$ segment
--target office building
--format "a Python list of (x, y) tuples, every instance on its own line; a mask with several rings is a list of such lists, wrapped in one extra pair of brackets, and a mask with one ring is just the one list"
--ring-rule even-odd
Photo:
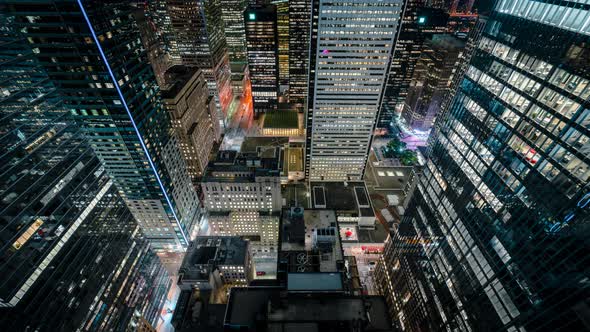
[(254, 113), (256, 117), (263, 113), (277, 109), (278, 101), (278, 81), (279, 75), (278, 52), (277, 11), (275, 5), (249, 7), (244, 13), (246, 24), (247, 55), (251, 85), (251, 91), (254, 108)]
[[(432, 293), (431, 289), (426, 286), (428, 282), (421, 270), (426, 257), (422, 252), (420, 240), (411, 223), (401, 223), (398, 227), (393, 229), (387, 238), (382, 255), (376, 265), (374, 275), (375, 283), (380, 292), (384, 297), (388, 307), (388, 313), (398, 330), (413, 330), (419, 327), (428, 330), (437, 330), (437, 325), (427, 319), (430, 310), (434, 309), (428, 303)], [(406, 322), (419, 321), (420, 323), (413, 326)], [(414, 296), (420, 294), (424, 296)]]
[(385, 94), (383, 100), (383, 105), (378, 123), (378, 127), (383, 128), (390, 128), (392, 124), (403, 111), (405, 101), (408, 95), (408, 91), (418, 61), (422, 53), (424, 42), (433, 34), (447, 32), (448, 15), (442, 10), (426, 8), (426, 2), (423, 0), (408, 0), (405, 4), (404, 14), (402, 20), (401, 28), (398, 35), (392, 60), (387, 80)]
[(232, 70), (231, 80), (234, 97), (238, 97), (247, 98), (251, 101), (250, 90), (250, 83), (249, 79), (248, 66), (246, 62), (239, 64), (234, 64), (231, 66)]
[(307, 116), (307, 133), (306, 178), (312, 181), (323, 181), (362, 180), (375, 125), (380, 108), (383, 90), (400, 21), (403, 1), (384, 2), (376, 0), (366, 0), (352, 4), (321, 1), (314, 2), (312, 9), (312, 30), (309, 79), (309, 100)]
[(179, 272), (178, 284), (182, 290), (188, 290), (197, 289), (207, 291), (216, 291), (221, 289), (225, 285), (247, 285), (251, 278), (250, 263), (250, 258), (248, 250), (248, 242), (239, 237), (219, 236), (200, 236), (191, 243), (188, 249)]
[(249, 82), (246, 83), (248, 74), (247, 63), (247, 53), (245, 27), (244, 15), (243, 14), (247, 7), (248, 2), (245, 0), (220, 0), (221, 6), (221, 13), (224, 26), (224, 32), (227, 43), (231, 74), (231, 80), (232, 90), (234, 97), (241, 97), (244, 91), (244, 84), (249, 84)]
[(143, 8), (143, 13), (147, 22), (149, 23), (147, 28), (151, 29), (151, 33), (155, 34), (159, 40), (158, 42), (162, 44), (164, 50), (159, 50), (166, 53), (171, 65), (182, 63), (178, 49), (178, 44), (177, 44), (167, 7), (167, 0), (155, 0), (146, 2), (144, 6), (139, 6)]
[(168, 14), (174, 35), (176, 47), (173, 51), (180, 60), (180, 64), (199, 67), (206, 76), (210, 93), (215, 99), (221, 128), (224, 128), (228, 108), (233, 98), (231, 80), (231, 71), (228, 53), (228, 46), (225, 34), (221, 0), (165, 0)]
[(309, 57), (310, 43), (311, 5), (311, 0), (289, 0), (289, 63), (289, 103), (295, 107), (300, 113), (305, 110), (308, 92)]
[(289, 50), (290, 36), (289, 1), (286, 0), (271, 1), (276, 6), (277, 12), (277, 25), (278, 47), (278, 64), (279, 72), (278, 74), (279, 94), (282, 98), (282, 102), (288, 102), (289, 100), (288, 96), (290, 79), (289, 78), (289, 67), (290, 63), (289, 58), (290, 53)]
[(170, 68), (165, 74), (165, 82), (162, 86), (162, 96), (165, 106), (169, 113), (182, 156), (187, 166), (187, 171), (195, 186), (198, 184), (197, 180), (203, 173), (207, 165), (214, 144), (220, 140), (220, 129), (213, 97), (209, 95), (206, 79), (203, 72), (197, 68), (177, 65)]
[[(267, 253), (276, 253), (278, 249), (279, 223), (280, 216), (279, 212), (269, 213), (254, 211), (228, 211), (211, 211), (208, 217), (208, 222), (210, 231), (210, 235), (221, 236), (240, 236), (250, 240), (250, 251), (252, 256), (263, 256)], [(254, 261), (257, 257), (251, 257)]]
[(489, 18), (464, 77), (460, 82), (454, 98), (438, 121), (429, 146), (429, 160), (402, 223), (410, 224), (420, 243), (420, 269), (415, 271), (417, 288), (407, 285), (407, 293), (397, 293), (393, 296), (409, 299), (423, 297), (426, 291), (426, 311), (417, 316), (418, 306), (393, 308), (394, 318), (409, 331), (422, 331), (431, 325), (435, 330), (580, 331), (588, 330), (588, 289), (586, 272), (590, 257), (588, 253), (589, 181), (590, 94), (588, 66), (590, 26), (590, 11), (584, 7), (570, 7), (565, 2), (547, 3), (499, 0)]
[(425, 42), (423, 51), (414, 74), (413, 83), (409, 90), (407, 98), (405, 102), (406, 108), (402, 115), (405, 119), (408, 126), (413, 129), (424, 131), (428, 131), (433, 125), (441, 104), (444, 98), (450, 91), (451, 83), (460, 61), (462, 61), (462, 53), (465, 46), (465, 42), (453, 36), (442, 34), (433, 36)]
[(399, 30), (388, 75), (385, 94), (383, 101), (382, 109), (378, 122), (379, 128), (388, 128), (396, 116), (402, 113), (403, 106), (415, 67), (420, 55), (425, 36), (419, 32), (418, 24), (417, 9), (425, 5), (423, 0), (406, 0), (401, 26)]
[(247, 62), (245, 26), (244, 16), (243, 14), (247, 7), (247, 0), (219, 0), (221, 5), (221, 15), (224, 25), (224, 32), (228, 50), (229, 60), (232, 65), (240, 65)]
[(157, 15), (150, 15), (150, 12), (142, 8), (138, 8), (134, 13), (135, 18), (140, 34), (142, 43), (146, 51), (148, 61), (151, 65), (159, 87), (165, 84), (164, 77), (166, 72), (173, 62), (167, 50), (169, 49), (166, 44), (165, 35), (157, 25), (158, 19)]
[(280, 173), (282, 164), (282, 150), (277, 147), (272, 147), (255, 154), (240, 154), (234, 151), (220, 151), (215, 161), (211, 162), (205, 174), (200, 181), (204, 197), (204, 205), (208, 211), (280, 211), (282, 204)]
[(40, 49), (31, 48), (23, 30), (16, 29), (14, 18), (9, 11), (0, 18), (0, 57), (4, 60), (0, 65), (0, 79), (3, 83), (0, 95), (0, 113), (3, 120), (0, 126), (0, 216), (3, 258), (0, 264), (1, 279), (0, 284), (0, 329), (4, 331), (65, 331), (106, 329), (124, 329), (130, 326), (132, 313), (137, 312), (152, 324), (157, 324), (170, 283), (168, 275), (138, 228), (138, 224), (120, 196), (113, 180), (108, 177), (106, 170), (87, 142), (83, 130), (75, 123), (70, 111), (35, 55)]
[[(113, 2), (107, 6), (94, 2), (68, 2), (56, 7), (42, 2), (23, 3), (16, 1), (5, 3), (6, 11), (12, 16), (15, 29), (21, 30), (33, 49), (33, 54), (56, 87), (67, 108), (84, 129), (87, 139), (148, 238), (156, 249), (167, 250), (180, 250), (188, 244), (188, 236), (200, 218), (200, 208), (175, 136), (171, 134), (169, 117), (163, 105), (152, 69), (148, 63), (134, 16), (125, 13), (133, 13), (134, 8), (128, 1)], [(67, 20), (58, 22), (54, 20), (56, 15), (67, 15)]]

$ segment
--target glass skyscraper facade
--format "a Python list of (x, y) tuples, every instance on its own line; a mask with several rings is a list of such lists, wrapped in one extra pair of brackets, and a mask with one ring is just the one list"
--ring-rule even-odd
[(250, 75), (253, 106), (255, 116), (259, 116), (261, 113), (276, 110), (278, 105), (278, 92), (279, 66), (278, 51), (279, 43), (277, 27), (277, 11), (276, 6), (271, 5), (249, 7), (244, 13), (246, 28), (247, 54), (248, 64)]
[(247, 0), (220, 0), (221, 6), (222, 16), (224, 24), (224, 30), (228, 48), (229, 55), (229, 59), (232, 64), (236, 63), (241, 64), (246, 62), (246, 49), (245, 26), (243, 13), (247, 6)]
[(187, 235), (198, 222), (200, 215), (197, 197), (190, 180), (176, 140), (171, 130), (169, 117), (162, 103), (157, 84), (140, 39), (139, 30), (133, 14), (137, 9), (129, 1), (109, 1), (107, 7), (103, 1), (73, 1), (37, 2), (5, 1), (5, 9), (13, 19), (13, 28), (21, 31), (32, 49), (34, 56), (55, 86), (67, 109), (83, 128), (86, 137), (125, 201), (155, 248), (169, 250), (180, 250), (189, 243)]
[(289, 0), (276, 0), (271, 3), (276, 6), (277, 12), (277, 25), (278, 47), (279, 87), (279, 91), (280, 95), (287, 94), (285, 101), (288, 101), (288, 95), (290, 79), (289, 74), (289, 67), (290, 63), (289, 59), (290, 51), (289, 53), (290, 32), (289, 15), (290, 17), (289, 8)]
[(88, 143), (84, 130), (75, 122), (69, 106), (63, 103), (63, 97), (37, 57), (40, 51), (21, 29), (16, 29), (18, 20), (0, 7), (3, 12), (0, 19), (0, 79), (3, 83), (0, 89), (0, 231), (2, 254), (0, 261), (0, 330), (7, 331), (125, 330), (131, 323), (133, 316), (141, 316), (153, 325), (157, 323), (170, 283), (167, 273), (140, 230), (137, 222), (121, 197), (113, 181)]
[(437, 330), (486, 331), (588, 331), (590, 285), (588, 281), (589, 249), (590, 195), (588, 185), (590, 178), (590, 61), (590, 9), (586, 3), (559, 1), (549, 3), (517, 0), (499, 0), (485, 25), (464, 76), (451, 103), (437, 122), (429, 143), (427, 164), (400, 228), (388, 245), (392, 252), (398, 252), (386, 264), (379, 267), (381, 276), (392, 275), (407, 279), (406, 285), (389, 294), (395, 302), (392, 313), (400, 328), (411, 331)]
[(311, 0), (289, 0), (289, 58), (289, 102), (302, 112), (305, 108), (308, 91), (308, 74), (310, 43), (311, 5)]
[(378, 127), (387, 128), (395, 115), (401, 112), (414, 71), (416, 65), (420, 56), (425, 36), (419, 32), (417, 12), (418, 8), (424, 6), (424, 0), (408, 0), (404, 2), (404, 8), (400, 30), (395, 45), (394, 56), (391, 62), (386, 85), (381, 112), (378, 121)]

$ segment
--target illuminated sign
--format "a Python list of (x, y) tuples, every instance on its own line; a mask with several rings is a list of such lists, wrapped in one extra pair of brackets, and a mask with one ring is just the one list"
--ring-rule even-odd
[(248, 14), (249, 20), (256, 20), (256, 14), (254, 13), (250, 13)]
[(36, 219), (34, 223), (31, 225), (29, 227), (12, 245), (14, 249), (19, 250), (33, 235), (43, 224), (44, 222), (40, 219)]

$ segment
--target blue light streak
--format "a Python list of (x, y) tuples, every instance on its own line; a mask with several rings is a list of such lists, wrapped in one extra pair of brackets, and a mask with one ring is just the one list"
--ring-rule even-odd
[(581, 208), (585, 208), (590, 202), (590, 193), (587, 193), (581, 198), (577, 204), (577, 206)]
[(105, 55), (95, 32), (88, 16), (85, 10), (81, 0), (76, 0), (79, 6), (95, 43), (96, 44), (101, 57), (108, 71), (112, 81), (132, 124), (144, 152), (152, 169), (167, 202), (174, 217), (176, 223), (186, 244), (189, 242), (168, 196), (154, 164), (147, 148), (134, 120), (121, 90), (119, 86), (109, 63)]

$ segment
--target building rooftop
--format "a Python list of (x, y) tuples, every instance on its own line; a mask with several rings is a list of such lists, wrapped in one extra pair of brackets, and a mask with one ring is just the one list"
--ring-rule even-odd
[(300, 172), (304, 171), (303, 160), (303, 148), (297, 147), (291, 147), (287, 149), (286, 157), (287, 161), (285, 163), (287, 167), (287, 172)]
[(226, 304), (216, 304), (208, 302), (212, 291), (201, 290), (197, 292), (190, 290), (186, 290), (181, 292), (177, 301), (176, 306), (171, 322), (176, 332), (219, 332), (223, 331), (223, 325), (226, 307)]
[(311, 187), (313, 188), (313, 206), (317, 208), (321, 207), (325, 208), (326, 206), (326, 200), (324, 187), (320, 186)]
[(350, 219), (355, 219), (362, 220), (363, 226), (372, 227), (372, 221), (375, 217), (371, 200), (364, 181), (350, 181), (348, 182), (312, 182), (310, 185), (311, 189), (311, 204), (314, 209), (326, 209), (335, 210), (339, 221), (346, 221)]
[(375, 190), (388, 190), (395, 189), (399, 190), (403, 189), (406, 183), (405, 182), (410, 175), (412, 171), (412, 167), (406, 166), (393, 166), (379, 165), (377, 166), (373, 165), (371, 169), (371, 173), (367, 174), (367, 176), (371, 176), (375, 184)]
[[(315, 208), (324, 208), (339, 211), (353, 211), (358, 212), (358, 208), (371, 207), (366, 188), (365, 183), (361, 181), (350, 181), (348, 182), (313, 182), (309, 185), (313, 188), (312, 193), (312, 206)], [(323, 202), (325, 202), (325, 207), (323, 207)]]
[(253, 152), (238, 152), (231, 150), (227, 150), (219, 151), (215, 160), (209, 162), (208, 166), (200, 182), (254, 182), (257, 177), (273, 176), (280, 177), (280, 173), (283, 166), (283, 150), (277, 146), (258, 146)]
[(174, 99), (178, 94), (199, 70), (198, 68), (194, 67), (187, 66), (181, 65), (174, 65), (169, 68), (164, 75), (165, 81), (165, 86), (161, 90), (162, 98), (167, 99)]
[(341, 237), (343, 243), (377, 243), (382, 244), (385, 242), (388, 233), (384, 226), (380, 223), (375, 223), (375, 229), (360, 228), (354, 223), (340, 223), (339, 226), (340, 237)]
[[(281, 228), (282, 227), (280, 234), (282, 238), (281, 245), (281, 252), (292, 252), (296, 255), (303, 255), (310, 265), (317, 263), (313, 259), (316, 254), (319, 258), (319, 265), (316, 270), (313, 266), (310, 271), (335, 272), (339, 270), (339, 264), (343, 259), (342, 247), (339, 238), (335, 211), (331, 210), (305, 210), (299, 208), (303, 214), (303, 228), (301, 227), (301, 215), (294, 216), (292, 210), (283, 209)], [(315, 240), (314, 234), (327, 235), (323, 231), (334, 227), (333, 243)], [(306, 268), (302, 262), (300, 271), (309, 271), (310, 269)], [(295, 264), (298, 264), (295, 259)]]
[(287, 278), (287, 289), (290, 291), (341, 291), (343, 290), (342, 274), (333, 272), (301, 272), (299, 273), (288, 273)]
[(248, 243), (240, 237), (236, 236), (231, 237), (227, 236), (199, 236), (189, 246), (186, 253), (179, 272), (179, 283), (195, 280), (209, 280), (209, 275), (217, 266), (224, 265), (245, 265), (248, 252)]
[(264, 119), (264, 123), (263, 128), (298, 128), (298, 113), (295, 111), (280, 110), (282, 111), (277, 111), (269, 112), (265, 113)]
[(370, 202), (368, 198), (367, 192), (364, 185), (362, 186), (356, 186), (354, 187), (355, 195), (357, 199), (357, 203), (359, 207), (363, 208), (368, 207), (370, 207)]
[(240, 76), (244, 76), (245, 68), (246, 70), (247, 64), (245, 63), (232, 63), (234, 62), (230, 63), (230, 64), (232, 76), (238, 75)]
[(225, 326), (246, 331), (376, 331), (391, 331), (391, 323), (388, 317), (383, 297), (361, 297), (338, 294), (312, 293), (299, 294), (285, 291), (279, 288), (232, 288), (225, 318)]
[(225, 164), (230, 165), (234, 165), (237, 157), (238, 156), (238, 152), (233, 150), (221, 150), (216, 154), (216, 158), (213, 162), (214, 165), (223, 165)]
[(242, 153), (254, 152), (258, 151), (259, 147), (273, 146), (274, 147), (281, 147), (289, 143), (289, 137), (266, 137), (248, 136), (250, 137), (245, 137), (240, 149)]

